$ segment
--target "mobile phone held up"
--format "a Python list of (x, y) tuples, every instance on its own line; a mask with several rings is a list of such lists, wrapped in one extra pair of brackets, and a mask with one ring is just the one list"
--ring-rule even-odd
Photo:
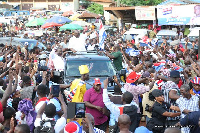
[(68, 119), (75, 118), (85, 118), (85, 103), (80, 102), (76, 103), (74, 102), (70, 102), (72, 103), (68, 103), (67, 114)]
[(51, 94), (53, 94), (53, 97), (59, 97), (60, 90), (60, 86), (58, 85), (52, 85), (51, 88)]
[(85, 118), (85, 103), (76, 103), (75, 109), (76, 115), (75, 113), (76, 118)]

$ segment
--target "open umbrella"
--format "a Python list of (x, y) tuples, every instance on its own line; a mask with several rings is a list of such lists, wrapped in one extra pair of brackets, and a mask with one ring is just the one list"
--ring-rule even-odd
[(26, 26), (34, 26), (43, 25), (45, 23), (45, 19), (43, 18), (37, 18), (33, 20), (28, 22), (28, 23), (24, 25)]
[(71, 21), (69, 18), (61, 16), (55, 16), (51, 18), (46, 20), (45, 23), (45, 24), (48, 23), (52, 23), (50, 22), (61, 24), (70, 23)]
[(62, 16), (68, 16), (74, 14), (73, 11), (69, 10), (71, 11), (67, 11), (62, 14)]
[(50, 22), (52, 23), (45, 23), (44, 26), (43, 24), (41, 28), (47, 28), (55, 26), (62, 26), (62, 24), (57, 24), (59, 23)]
[(80, 26), (76, 24), (66, 24), (60, 27), (60, 31), (65, 30), (82, 30), (84, 29)]
[(69, 24), (76, 24), (81, 26), (90, 25), (90, 24), (84, 21), (74, 21)]

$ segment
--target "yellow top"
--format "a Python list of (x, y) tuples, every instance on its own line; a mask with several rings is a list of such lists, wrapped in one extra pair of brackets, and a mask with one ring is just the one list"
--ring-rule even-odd
[(72, 91), (76, 86), (77, 88), (77, 89), (74, 96), (72, 100), (72, 102), (83, 102), (83, 98), (86, 91), (86, 86), (85, 82), (80, 79), (75, 79), (72, 83), (70, 91)]

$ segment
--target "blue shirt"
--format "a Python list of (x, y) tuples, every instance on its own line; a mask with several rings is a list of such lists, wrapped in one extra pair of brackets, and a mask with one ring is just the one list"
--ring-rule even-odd
[[(53, 104), (54, 104), (56, 108), (56, 112), (59, 112), (61, 109), (61, 105), (59, 101), (55, 96), (54, 98), (50, 99), (49, 103), (48, 104), (52, 103)], [(60, 117), (56, 114), (54, 118), (56, 122)]]

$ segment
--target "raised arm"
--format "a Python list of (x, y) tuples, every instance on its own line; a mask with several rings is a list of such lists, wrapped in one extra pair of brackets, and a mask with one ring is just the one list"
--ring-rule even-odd
[(108, 79), (105, 79), (104, 82), (103, 97), (103, 101), (105, 105), (110, 111), (111, 113), (115, 113), (114, 114), (117, 119), (120, 114), (120, 111), (118, 107), (112, 102), (110, 100), (108, 96), (107, 89), (108, 83)]
[(60, 92), (59, 97), (59, 99), (61, 103), (61, 107), (63, 111), (64, 114), (61, 116), (64, 117), (67, 121), (67, 106), (65, 102), (64, 101), (63, 96)]
[(12, 89), (12, 93), (14, 93), (16, 91), (18, 84), (18, 76), (16, 70), (15, 70), (13, 74), (14, 74), (15, 80), (15, 81), (14, 85)]
[(9, 97), (12, 93), (12, 89), (13, 75), (13, 71), (11, 70), (9, 70), (9, 78), (8, 76), (9, 80), (9, 83), (6, 89), (2, 99), (1, 98), (1, 103), (3, 107), (6, 107), (7, 103), (7, 101)]

